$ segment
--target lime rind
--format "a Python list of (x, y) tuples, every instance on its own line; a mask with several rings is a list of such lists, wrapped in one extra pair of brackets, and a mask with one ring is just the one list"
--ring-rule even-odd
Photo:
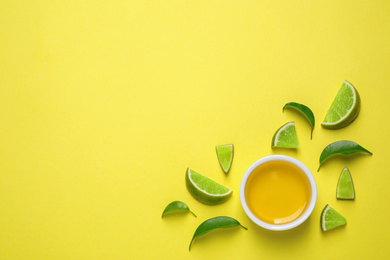
[(234, 153), (234, 148), (233, 144), (226, 144), (228, 145), (224, 145), (216, 146), (216, 151), (219, 163), (221, 167), (225, 173), (228, 173), (231, 167)]
[(320, 224), (322, 231), (327, 231), (347, 224), (347, 221), (344, 216), (343, 216), (338, 212), (327, 204), (324, 208), (321, 214)]
[(325, 222), (326, 224), (325, 217), (326, 213), (330, 208), (331, 207), (327, 204), (323, 210), (322, 210), (320, 222), (321, 227), (322, 231), (326, 231)]
[[(360, 111), (360, 96), (358, 92), (354, 86), (349, 82), (345, 80), (342, 86), (338, 92), (331, 105), (326, 115), (324, 120), (321, 124), (324, 128), (331, 129), (338, 129), (344, 127), (348, 125), (354, 121), (358, 115)], [(347, 108), (349, 105), (349, 110), (343, 111), (341, 116), (336, 110), (342, 110), (345, 102), (351, 102), (342, 98), (346, 95), (344, 95), (346, 91), (352, 91), (352, 99), (353, 97), (352, 103), (347, 105)]]
[(226, 201), (230, 198), (232, 194), (232, 190), (231, 190), (216, 182), (188, 168), (186, 172), (186, 185), (188, 190), (193, 197), (200, 202), (207, 205), (215, 205), (220, 204)]
[(295, 127), (295, 122), (289, 122), (279, 128), (275, 133), (272, 140), (272, 148), (276, 147), (279, 148), (299, 148), (299, 143)]
[(354, 200), (355, 198), (355, 191), (353, 182), (352, 177), (348, 168), (346, 166), (342, 171), (339, 178), (337, 186), (336, 194), (336, 198), (342, 200)]

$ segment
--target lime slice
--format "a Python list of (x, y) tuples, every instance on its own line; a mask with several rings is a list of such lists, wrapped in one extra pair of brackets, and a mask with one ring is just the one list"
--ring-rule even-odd
[(336, 195), (337, 199), (350, 200), (354, 200), (355, 198), (355, 192), (353, 183), (351, 175), (349, 170), (346, 166), (342, 171), (341, 173), (338, 181)]
[(232, 190), (229, 189), (202, 175), (188, 168), (186, 172), (186, 185), (188, 190), (193, 197), (200, 202), (209, 205), (215, 205), (220, 204), (226, 201), (230, 198), (232, 194)]
[(233, 144), (226, 144), (228, 145), (224, 145), (216, 146), (216, 151), (219, 162), (221, 167), (225, 173), (228, 173), (231, 167), (232, 162), (233, 158), (233, 151), (234, 149)]
[(328, 205), (326, 205), (322, 212), (320, 222), (322, 231), (326, 231), (341, 226), (346, 225), (347, 222), (345, 218), (339, 213)]
[(281, 148), (299, 148), (299, 143), (295, 127), (295, 122), (289, 122), (284, 125), (277, 130), (274, 135), (272, 141), (272, 148), (276, 147)]
[(344, 81), (341, 87), (331, 105), (326, 115), (324, 120), (321, 125), (325, 128), (332, 129), (338, 129), (344, 127), (348, 125), (358, 116), (360, 109), (360, 98), (359, 94), (355, 88), (348, 81)]

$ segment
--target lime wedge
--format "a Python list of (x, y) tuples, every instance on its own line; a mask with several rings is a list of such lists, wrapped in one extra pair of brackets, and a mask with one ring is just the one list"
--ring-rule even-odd
[(224, 145), (216, 146), (216, 151), (219, 162), (221, 167), (225, 173), (228, 173), (231, 167), (232, 162), (233, 158), (233, 151), (234, 149), (233, 144), (226, 144), (228, 145)]
[(348, 200), (354, 200), (355, 198), (355, 192), (353, 183), (351, 175), (349, 170), (346, 166), (342, 171), (341, 173), (338, 181), (336, 195), (337, 199)]
[(320, 223), (322, 231), (325, 231), (333, 229), (340, 226), (346, 225), (347, 222), (345, 218), (339, 213), (328, 205), (326, 205), (322, 212), (321, 217)]
[(360, 109), (360, 98), (359, 94), (355, 88), (348, 81), (344, 81), (341, 87), (331, 105), (326, 115), (324, 120), (321, 125), (325, 128), (330, 129), (338, 129), (344, 127), (348, 125), (358, 116)]
[(276, 147), (281, 148), (299, 148), (299, 143), (295, 127), (295, 122), (289, 122), (279, 128), (275, 133), (272, 140), (272, 148)]
[(186, 185), (188, 190), (193, 197), (200, 202), (209, 205), (215, 205), (220, 204), (226, 201), (230, 198), (232, 194), (232, 190), (229, 189), (202, 175), (188, 168), (186, 172)]

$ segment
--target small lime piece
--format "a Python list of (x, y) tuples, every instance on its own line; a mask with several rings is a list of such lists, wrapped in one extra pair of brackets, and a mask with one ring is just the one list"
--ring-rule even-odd
[(347, 223), (346, 219), (339, 213), (334, 209), (332, 208), (327, 204), (323, 210), (321, 214), (321, 218), (320, 223), (322, 231), (325, 231), (333, 229), (340, 226), (346, 225)]
[(272, 148), (276, 147), (279, 148), (299, 148), (299, 143), (295, 127), (295, 122), (289, 122), (279, 128), (275, 133), (272, 140)]
[(188, 190), (193, 197), (200, 202), (209, 205), (215, 205), (220, 204), (226, 201), (230, 198), (232, 194), (232, 190), (229, 189), (202, 175), (188, 168), (186, 171), (186, 185)]
[(360, 109), (360, 96), (356, 88), (352, 86), (352, 84), (347, 81), (344, 81), (341, 87), (331, 105), (326, 115), (324, 120), (321, 125), (325, 128), (330, 129), (338, 129), (346, 126), (350, 124), (358, 116)]
[(233, 158), (234, 151), (234, 147), (233, 144), (226, 144), (228, 145), (224, 145), (216, 146), (216, 151), (219, 162), (221, 167), (225, 173), (228, 173), (231, 167)]
[(348, 168), (346, 166), (342, 171), (341, 173), (338, 181), (336, 195), (337, 199), (348, 200), (354, 200), (355, 198), (355, 191), (352, 179), (352, 177)]

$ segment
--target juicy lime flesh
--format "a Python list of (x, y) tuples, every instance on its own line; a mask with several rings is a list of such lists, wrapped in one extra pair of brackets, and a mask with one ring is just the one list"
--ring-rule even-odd
[(190, 179), (195, 183), (198, 188), (210, 194), (219, 195), (228, 193), (230, 190), (227, 188), (204, 176), (192, 170), (190, 170)]
[(350, 174), (349, 170), (346, 168), (344, 168), (340, 176), (337, 188), (337, 198), (342, 199), (354, 199), (355, 197), (355, 193), (351, 175)]
[(219, 161), (221, 166), (225, 172), (228, 172), (230, 168), (232, 162), (233, 146), (231, 145), (224, 145), (220, 146), (216, 146), (218, 147), (216, 148)]
[(287, 123), (287, 124), (283, 126), (275, 133), (274, 138), (273, 145), (274, 147), (287, 148), (299, 148), (299, 143), (294, 123)]
[(345, 225), (347, 222), (345, 218), (338, 212), (332, 208), (328, 205), (324, 208), (324, 209), (321, 216), (321, 227), (324, 231), (328, 230), (341, 226)]
[(353, 89), (354, 88), (350, 86), (346, 83), (343, 83), (343, 84), (332, 103), (328, 111), (324, 120), (324, 123), (334, 123), (339, 121), (344, 118), (347, 114), (349, 114), (351, 110), (356, 103), (356, 95)]

